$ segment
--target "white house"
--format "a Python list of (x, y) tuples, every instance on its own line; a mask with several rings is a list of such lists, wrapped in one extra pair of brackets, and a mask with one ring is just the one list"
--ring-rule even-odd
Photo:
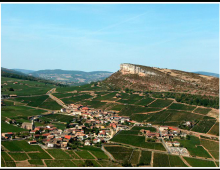
[(49, 143), (48, 142), (47, 147), (52, 148), (54, 147), (54, 143)]
[(89, 140), (85, 140), (84, 145), (86, 146), (90, 146), (90, 141)]

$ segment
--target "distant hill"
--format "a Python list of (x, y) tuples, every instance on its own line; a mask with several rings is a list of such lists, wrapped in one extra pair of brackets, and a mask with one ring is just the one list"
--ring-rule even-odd
[(35, 72), (34, 70), (30, 70), (22, 69), (11, 69), (25, 74), (29, 74)]
[(112, 74), (112, 72), (104, 71), (96, 71), (90, 72), (65, 70), (57, 69), (53, 70), (41, 70), (30, 73), (29, 75), (36, 77), (44, 78), (45, 79), (54, 81), (70, 85), (78, 85), (87, 84), (92, 82), (104, 80)]
[(219, 93), (219, 78), (188, 72), (178, 70), (158, 68), (139, 65), (133, 64), (121, 64), (120, 70), (113, 74), (108, 78), (101, 83), (113, 89), (130, 89), (142, 91), (168, 92), (178, 92), (195, 94), (218, 95)]
[(215, 73), (206, 72), (200, 71), (196, 71), (198, 72), (193, 72), (193, 73), (205, 75), (210, 76), (218, 77), (219, 79), (219, 74)]
[(2, 76), (3, 75), (5, 75), (5, 73), (8, 73), (20, 75), (27, 75), (23, 73), (22, 72), (11, 69), (6, 69), (8, 68), (1, 67)]
[(17, 71), (1, 67), (1, 77), (5, 77), (14, 78), (25, 80), (36, 81), (45, 83), (49, 84), (60, 85), (58, 86), (63, 86), (62, 84), (49, 80), (44, 79), (31, 76)]

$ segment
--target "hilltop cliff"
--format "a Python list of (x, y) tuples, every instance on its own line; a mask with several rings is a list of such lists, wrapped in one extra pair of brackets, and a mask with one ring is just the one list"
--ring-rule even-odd
[(203, 94), (217, 96), (219, 93), (219, 78), (192, 73), (183, 71), (168, 69), (164, 69), (153, 67), (144, 66), (131, 64), (120, 64), (120, 70), (113, 74), (102, 83), (106, 84), (106, 85), (122, 89), (126, 89), (127, 88), (135, 90), (148, 91), (166, 91), (181, 92), (185, 92), (193, 94)]

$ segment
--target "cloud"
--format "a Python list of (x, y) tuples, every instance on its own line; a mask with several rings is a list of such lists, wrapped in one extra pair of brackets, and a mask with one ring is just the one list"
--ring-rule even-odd
[(108, 26), (100, 29), (96, 31), (86, 35), (83, 37), (81, 38), (84, 38), (89, 35), (94, 35), (103, 31), (103, 30), (107, 30), (111, 28), (113, 28), (128, 22), (132, 20), (136, 19), (148, 13), (149, 12), (144, 12), (144, 13), (137, 15), (133, 17), (131, 17), (127, 19), (122, 21)]

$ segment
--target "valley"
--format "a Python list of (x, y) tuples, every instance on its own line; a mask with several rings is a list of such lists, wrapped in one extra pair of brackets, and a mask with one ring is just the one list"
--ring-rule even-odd
[[(40, 167), (55, 167), (59, 166), (68, 167), (76, 167), (80, 166), (93, 167), (125, 167), (129, 166), (138, 167), (178, 167), (219, 166), (219, 122), (218, 97), (199, 94), (185, 93), (170, 91), (137, 90), (129, 88), (113, 89), (108, 85), (106, 85), (106, 81), (78, 86), (58, 86), (55, 84), (47, 84), (40, 82), (4, 77), (2, 77), (2, 108), (1, 112), (2, 140), (2, 166), (9, 167), (15, 166)], [(164, 162), (160, 162), (161, 158)]]

